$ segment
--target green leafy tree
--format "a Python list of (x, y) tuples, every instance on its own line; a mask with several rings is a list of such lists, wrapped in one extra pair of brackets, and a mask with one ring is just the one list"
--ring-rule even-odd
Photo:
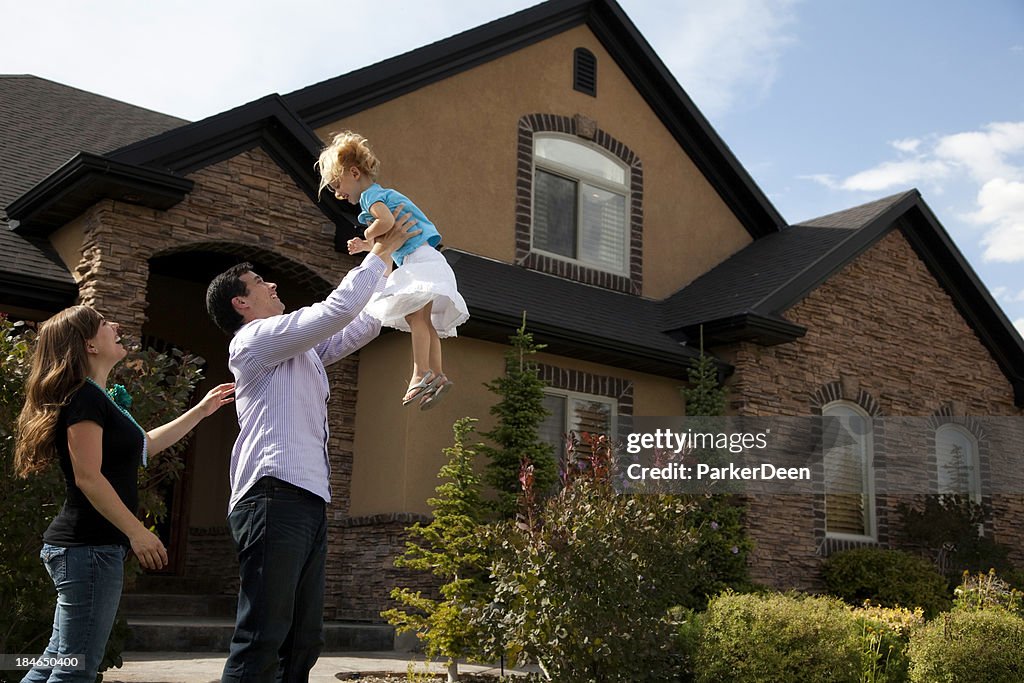
[[(54, 587), (38, 555), (43, 532), (57, 513), (64, 497), (64, 483), (56, 464), (42, 473), (23, 479), (14, 475), (13, 463), (16, 420), (24, 403), (24, 383), (28, 376), (36, 335), (27, 325), (13, 323), (0, 314), (0, 358), (4, 363), (0, 379), (0, 477), (0, 552), (0, 612), (6, 616), (0, 623), (0, 653), (42, 653), (53, 627)], [(133, 397), (132, 413), (141, 426), (150, 427), (169, 421), (185, 410), (202, 375), (200, 358), (176, 352), (169, 355), (147, 350), (131, 352), (116, 368), (109, 381), (124, 384)], [(148, 467), (140, 471), (140, 517), (151, 527), (163, 521), (167, 513), (165, 499), (169, 487), (179, 478), (184, 467), (181, 456), (186, 446), (186, 439), (150, 458)], [(99, 670), (121, 665), (120, 653), (127, 628), (123, 619), (117, 620)], [(128, 578), (141, 572), (134, 556), (125, 569)], [(0, 672), (0, 681), (19, 680), (24, 672)]]
[(454, 445), (444, 451), (448, 459), (437, 475), (444, 481), (436, 488), (437, 496), (428, 500), (434, 519), (425, 526), (418, 523), (408, 529), (415, 540), (407, 541), (405, 554), (395, 560), (396, 566), (428, 571), (443, 581), (438, 600), (406, 588), (395, 588), (390, 595), (403, 607), (385, 611), (381, 614), (400, 631), (414, 631), (425, 642), (427, 656), (448, 658), (449, 664), (449, 680), (458, 680), (457, 660), (461, 658), (479, 659), (488, 655), (480, 649), (481, 637), (473, 616), (487, 604), (490, 592), (487, 548), (481, 543), (485, 507), (481, 493), (481, 481), (473, 469), (475, 451), (465, 445), (466, 438), (473, 430), (474, 419), (466, 417), (453, 424)]
[(538, 435), (538, 428), (549, 413), (543, 406), (545, 382), (539, 377), (536, 362), (531, 358), (545, 346), (534, 343), (532, 334), (526, 331), (526, 315), (524, 311), (522, 325), (510, 339), (511, 348), (506, 354), (506, 370), (504, 375), (484, 385), (502, 399), (490, 409), (490, 413), (497, 417), (497, 424), (492, 430), (483, 434), (495, 446), (482, 446), (481, 451), (489, 460), (485, 472), (486, 480), (498, 494), (496, 509), (503, 519), (515, 517), (520, 488), (519, 475), (524, 463), (532, 465), (537, 489), (542, 495), (551, 491), (556, 483), (556, 463), (551, 445), (541, 442)]

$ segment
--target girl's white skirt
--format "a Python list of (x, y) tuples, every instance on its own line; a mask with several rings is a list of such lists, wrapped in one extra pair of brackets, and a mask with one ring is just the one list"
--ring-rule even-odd
[(410, 328), (404, 317), (432, 302), (431, 316), (432, 324), (440, 338), (457, 336), (456, 327), (466, 321), (469, 317), (467, 305), (458, 291), (454, 273), (446, 260), (439, 251), (428, 245), (423, 245), (405, 257), (402, 266), (395, 269), (389, 276), (384, 290), (372, 297), (365, 310), (368, 314), (381, 321), (382, 325), (409, 332)]

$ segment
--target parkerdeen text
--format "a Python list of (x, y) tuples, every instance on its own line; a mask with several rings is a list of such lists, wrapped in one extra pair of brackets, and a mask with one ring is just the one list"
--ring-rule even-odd
[(628, 478), (633, 480), (732, 481), (757, 481), (790, 480), (807, 481), (811, 480), (811, 472), (809, 467), (777, 467), (767, 463), (752, 467), (738, 467), (734, 464), (718, 467), (702, 463), (694, 465), (684, 465), (680, 463), (673, 463), (658, 467), (647, 467), (634, 463), (628, 466), (626, 474)]

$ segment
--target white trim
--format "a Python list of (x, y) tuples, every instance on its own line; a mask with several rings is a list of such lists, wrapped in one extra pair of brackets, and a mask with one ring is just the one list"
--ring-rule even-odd
[[(968, 429), (960, 424), (950, 422), (939, 425), (934, 432), (935, 445), (936, 473), (938, 477), (938, 469), (943, 465), (939, 461), (939, 434), (943, 431), (956, 431), (965, 437), (971, 448), (970, 458), (968, 465), (970, 469), (968, 475), (970, 483), (968, 495), (972, 503), (978, 504), (982, 503), (980, 456), (978, 438)], [(947, 495), (940, 491), (940, 495)]]
[[(865, 436), (865, 440), (862, 446), (864, 453), (864, 461), (862, 465), (862, 474), (864, 481), (861, 495), (866, 497), (864, 508), (867, 519), (866, 534), (853, 534), (845, 532), (829, 532), (828, 525), (827, 490), (825, 493), (826, 497), (825, 514), (825, 526), (826, 538), (840, 540), (864, 542), (877, 542), (878, 535), (877, 526), (877, 505), (875, 487), (875, 474), (873, 465), (874, 451), (873, 428)], [(842, 417), (834, 415), (828, 415), (828, 411), (835, 408), (844, 408), (867, 421), (868, 426), (872, 424), (872, 418), (865, 410), (855, 403), (844, 400), (830, 402), (822, 407), (822, 417)]]
[[(577, 136), (539, 131), (533, 135), (531, 158), (531, 192), (530, 251), (553, 259), (629, 278), (629, 264), (632, 226), (631, 221), (631, 170), (628, 164), (598, 145), (581, 140)], [(623, 197), (623, 229), (622, 258), (618, 268), (580, 258), (573, 258), (547, 251), (536, 246), (534, 242), (534, 223), (536, 212), (536, 173), (538, 169), (576, 183), (577, 192), (575, 238), (577, 256), (582, 255), (583, 232), (581, 223), (583, 214), (583, 183)], [(556, 161), (539, 158), (536, 152), (538, 139), (560, 139), (599, 154), (623, 170), (625, 182), (621, 185), (607, 179)]]
[[(579, 392), (548, 387), (543, 390), (544, 396), (556, 396), (561, 398), (595, 402), (609, 405), (611, 409), (609, 429), (607, 435), (613, 440), (617, 438), (618, 418), (618, 400), (614, 397)], [(562, 434), (567, 434), (570, 430), (570, 412), (567, 408), (565, 415), (565, 421), (563, 425)], [(556, 444), (556, 450), (561, 452), (561, 446)]]

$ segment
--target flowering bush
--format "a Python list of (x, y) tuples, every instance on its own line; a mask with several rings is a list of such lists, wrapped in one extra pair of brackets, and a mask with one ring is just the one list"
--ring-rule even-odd
[(991, 569), (987, 574), (981, 573), (973, 575), (965, 571), (963, 575), (961, 585), (954, 590), (955, 598), (954, 607), (960, 609), (1004, 609), (1024, 618), (1024, 593), (1012, 587), (1004, 580), (996, 575), (995, 569)]
[(873, 605), (869, 602), (862, 607), (852, 611), (861, 629), (862, 665), (862, 683), (902, 683), (909, 680), (909, 660), (907, 652), (910, 637), (913, 631), (924, 624), (923, 611), (919, 608), (912, 611), (905, 608), (890, 608)]

